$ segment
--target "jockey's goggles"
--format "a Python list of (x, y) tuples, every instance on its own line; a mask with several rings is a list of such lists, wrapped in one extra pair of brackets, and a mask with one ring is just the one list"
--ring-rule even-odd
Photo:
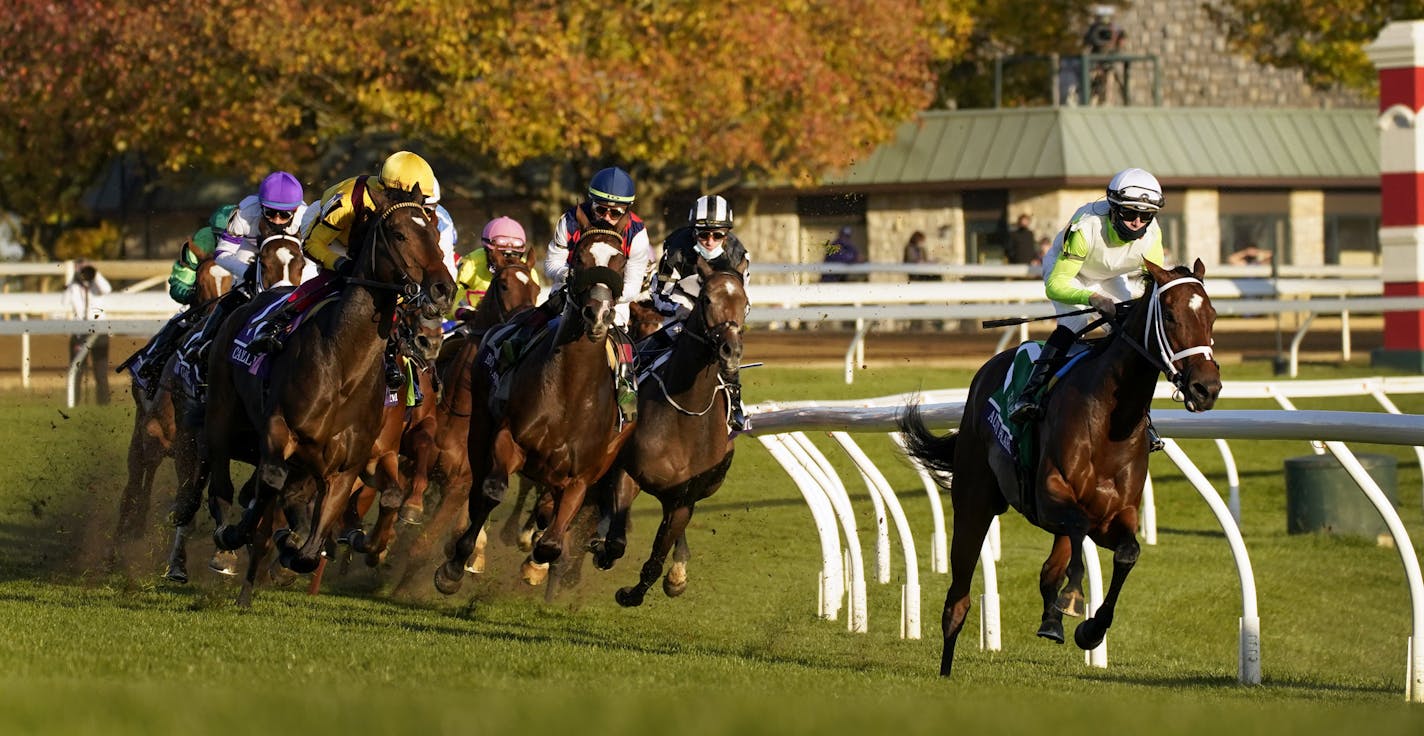
[(262, 212), (263, 218), (276, 224), (284, 224), (291, 221), (295, 213), (291, 211), (263, 207)]
[(628, 207), (624, 205), (614, 205), (602, 203), (594, 203), (592, 209), (595, 215), (599, 217), (606, 217), (611, 216), (615, 218), (621, 217), (627, 212)]
[(526, 244), (524, 240), (508, 236), (497, 236), (494, 238), (482, 238), (483, 243), (488, 247), (501, 251), (521, 253), (525, 251)]
[(721, 241), (726, 239), (728, 235), (728, 231), (724, 230), (697, 230), (695, 236), (698, 241)]
[(1144, 225), (1149, 224), (1155, 219), (1156, 210), (1152, 209), (1141, 209), (1125, 204), (1117, 205), (1119, 216), (1124, 222), (1129, 222), (1135, 220), (1140, 220)]

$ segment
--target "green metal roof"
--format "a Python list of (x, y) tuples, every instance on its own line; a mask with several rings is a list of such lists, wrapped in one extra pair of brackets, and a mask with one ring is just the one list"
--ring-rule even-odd
[(1076, 108), (1062, 107), (927, 112), (898, 129), (895, 138), (843, 172), (823, 178), (823, 186), (914, 185), (932, 183), (984, 186), (1010, 182), (1051, 184), (1098, 183), (1130, 165), (1148, 169), (1170, 186), (1202, 183), (1265, 186), (1311, 182), (1349, 186), (1376, 186), (1379, 175), (1377, 113), (1371, 109), (1246, 109), (1131, 107)]

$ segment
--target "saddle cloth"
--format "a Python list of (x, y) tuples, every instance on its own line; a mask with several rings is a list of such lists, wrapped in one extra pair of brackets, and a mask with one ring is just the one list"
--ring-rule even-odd
[[(263, 324), (272, 312), (289, 300), (278, 299), (254, 313), (234, 338), (229, 360), (233, 363), (248, 370), (249, 374), (266, 379), (270, 371), (270, 354), (255, 354), (248, 350), (248, 346), (255, 338), (259, 325)], [(293, 333), (301, 323), (313, 317), (323, 309), (339, 300), (339, 293), (333, 293), (316, 302), (296, 315), (287, 331), (288, 335)]]

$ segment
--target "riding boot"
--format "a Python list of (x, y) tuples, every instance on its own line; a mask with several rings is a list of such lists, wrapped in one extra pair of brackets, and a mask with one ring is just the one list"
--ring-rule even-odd
[(1148, 419), (1147, 433), (1149, 445), (1149, 454), (1155, 452), (1164, 450), (1164, 444), (1153, 424), (1149, 414)]
[(617, 366), (615, 372), (615, 395), (620, 414), (624, 423), (636, 421), (638, 414), (638, 401), (636, 367), (633, 361), (632, 345), (627, 336), (620, 329), (615, 328), (609, 339), (616, 340), (615, 351), (617, 358)]
[(262, 324), (255, 329), (254, 337), (247, 346), (247, 350), (254, 354), (273, 354), (282, 350), (284, 340), (296, 312), (289, 302), (284, 301), (266, 317)]
[(1017, 422), (1037, 421), (1043, 417), (1044, 413), (1042, 406), (1038, 403), (1038, 394), (1055, 371), (1060, 358), (1071, 344), (1074, 333), (1066, 327), (1059, 326), (1044, 344), (1039, 358), (1035, 361), (1032, 373), (1021, 391), (1015, 404), (1011, 407), (1009, 416), (1010, 420)]
[(729, 429), (736, 433), (749, 430), (751, 425), (749, 419), (746, 415), (744, 406), (741, 396), (741, 387), (738, 379), (726, 383), (727, 395), (730, 408)]

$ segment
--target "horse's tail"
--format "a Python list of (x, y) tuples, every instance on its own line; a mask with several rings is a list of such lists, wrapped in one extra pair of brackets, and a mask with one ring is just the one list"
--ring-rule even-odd
[(952, 432), (942, 437), (935, 436), (925, 425), (918, 403), (910, 402), (895, 422), (904, 436), (906, 454), (928, 469), (942, 487), (948, 488), (948, 480), (953, 471), (953, 459), (955, 446), (958, 434)]

